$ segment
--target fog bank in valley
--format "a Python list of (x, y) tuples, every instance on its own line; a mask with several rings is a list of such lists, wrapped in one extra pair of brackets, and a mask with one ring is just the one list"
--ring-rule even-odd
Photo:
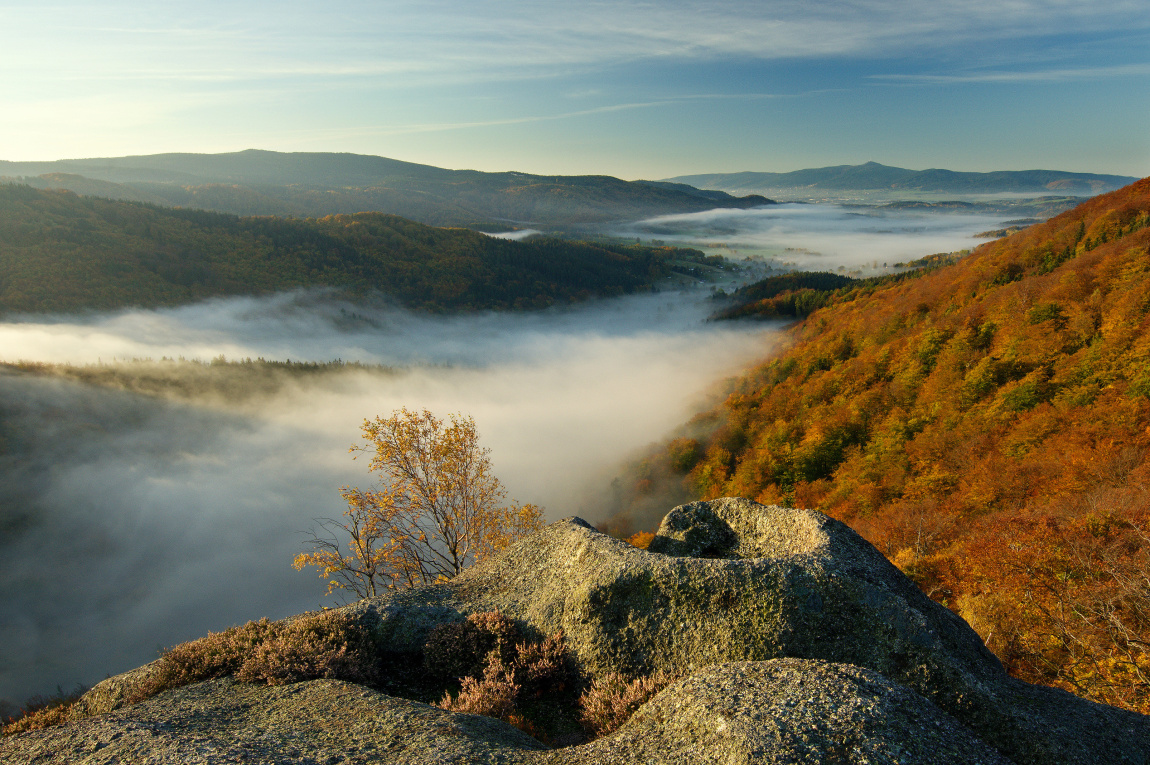
[[(134, 667), (155, 657), (157, 649), (258, 617), (280, 618), (328, 603), (318, 576), (289, 567), (315, 517), (341, 517), (340, 485), (371, 483), (364, 464), (347, 455), (364, 419), (403, 407), (472, 415), (511, 498), (543, 505), (550, 520), (576, 513), (596, 522), (610, 513), (603, 500), (625, 460), (686, 422), (724, 378), (767, 354), (777, 335), (774, 326), (703, 322), (716, 306), (701, 293), (663, 292), (538, 313), (429, 316), (341, 302), (334, 294), (310, 292), (255, 299), (226, 299), (169, 310), (119, 312), (81, 317), (24, 317), (0, 323), (0, 360), (86, 363), (137, 358), (252, 358), (364, 362), (392, 367), (391, 371), (348, 368), (336, 374), (287, 376), (282, 387), (238, 400), (168, 400), (0, 370), (0, 700), (13, 701)], [(724, 210), (646, 220), (620, 233), (693, 246), (716, 244), (811, 270), (865, 267), (975, 246), (972, 234), (1002, 225), (1002, 217), (791, 204), (748, 210)]]
[(664, 293), (589, 304), (575, 309), (532, 314), (435, 317), (343, 304), (329, 296), (310, 294), (219, 301), (172, 310), (128, 311), (79, 319), (30, 317), (0, 325), (0, 344), (6, 360), (84, 363), (136, 357), (245, 358), (364, 361), (398, 367), (392, 372), (356, 369), (315, 377), (292, 377), (275, 395), (236, 402), (172, 401), (23, 374), (0, 373), (0, 503), (4, 533), (0, 548), (0, 697), (11, 701), (78, 682), (90, 683), (153, 659), (158, 648), (265, 615), (276, 619), (330, 602), (314, 571), (296, 572), (289, 565), (314, 517), (340, 517), (339, 486), (371, 483), (365, 464), (347, 455), (363, 419), (404, 406), (473, 416), (495, 467), (513, 499), (545, 505), (549, 520), (573, 514), (602, 518), (600, 500), (624, 459), (688, 419), (718, 382), (770, 350), (772, 328), (703, 323), (711, 302), (697, 294)]
[(842, 266), (847, 269), (909, 261), (929, 254), (970, 249), (985, 241), (974, 238), (974, 234), (1001, 226), (1005, 215), (906, 209), (883, 209), (859, 206), (787, 203), (745, 210), (720, 209), (697, 213), (656, 217), (630, 225), (619, 233), (646, 239), (654, 237), (675, 245), (698, 246), (720, 243), (741, 251), (773, 250), (778, 261), (801, 270), (832, 271)]

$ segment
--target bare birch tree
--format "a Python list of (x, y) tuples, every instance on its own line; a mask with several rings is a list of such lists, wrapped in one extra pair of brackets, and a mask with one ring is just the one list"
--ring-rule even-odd
[(375, 489), (343, 487), (340, 492), (349, 505), (343, 521), (321, 518), (308, 541), (313, 550), (298, 554), (293, 563), (296, 570), (315, 565), (328, 583), (328, 594), (337, 589), (349, 590), (361, 597), (375, 596), (383, 589), (424, 584), (450, 579), (472, 564), (502, 549), (515, 540), (542, 527), (542, 510), (534, 505), (502, 505), (507, 493), (498, 479), (492, 475), (488, 449), (480, 447), (475, 422), (469, 417), (450, 415), (447, 424), (427, 410), (417, 413), (403, 408), (388, 416), (364, 421), (362, 431), (365, 443), (352, 446), (350, 452), (370, 456), (369, 469), (381, 478)]

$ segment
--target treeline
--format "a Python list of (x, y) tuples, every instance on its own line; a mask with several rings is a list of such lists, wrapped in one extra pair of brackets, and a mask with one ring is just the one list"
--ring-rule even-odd
[(826, 272), (797, 272), (772, 276), (737, 290), (732, 294), (733, 305), (716, 313), (713, 319), (769, 318), (782, 316), (803, 317), (830, 302), (839, 290), (854, 284), (859, 280), (847, 276)]
[(804, 318), (820, 308), (834, 303), (858, 299), (869, 295), (879, 288), (887, 287), (909, 278), (916, 278), (930, 270), (954, 263), (968, 251), (954, 253), (940, 253), (926, 256), (911, 262), (894, 264), (907, 270), (895, 273), (863, 278), (856, 278), (828, 272), (797, 272), (772, 276), (736, 290), (731, 296), (733, 304), (717, 312), (712, 318), (720, 320), (787, 317)]
[(70, 364), (35, 362), (0, 363), (0, 370), (54, 377), (151, 396), (188, 401), (208, 401), (234, 404), (273, 396), (288, 386), (305, 382), (322, 384), (325, 379), (335, 379), (350, 371), (380, 375), (397, 375), (403, 372), (402, 368), (338, 359), (326, 362), (248, 358), (230, 360), (221, 355), (209, 360), (178, 358), (112, 360), (93, 364)]
[(1006, 238), (984, 245), (956, 263), (863, 292), (845, 286), (792, 331), (789, 347), (745, 374), (723, 404), (693, 421), (690, 432), (638, 466), (627, 501), (640, 508), (646, 495), (677, 491), (696, 499), (738, 494), (765, 502), (816, 508), (851, 524), (934, 598), (952, 608), (974, 626), (1014, 675), (1108, 703), (1150, 713), (1150, 356), (1150, 178)]
[(51, 312), (174, 305), (217, 296), (262, 294), (302, 287), (339, 287), (354, 295), (382, 292), (407, 307), (431, 310), (530, 309), (589, 298), (644, 291), (674, 272), (685, 272), (705, 259), (699, 251), (546, 239), (518, 242), (495, 239), (470, 230), (434, 228), (378, 212), (330, 216), (320, 219), (248, 217), (101, 199), (16, 185), (0, 185), (0, 311)]

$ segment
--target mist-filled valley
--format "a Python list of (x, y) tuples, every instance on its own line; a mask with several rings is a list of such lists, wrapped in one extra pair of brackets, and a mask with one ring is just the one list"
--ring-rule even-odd
[[(511, 499), (545, 506), (547, 521), (577, 513), (595, 523), (606, 518), (612, 481), (635, 454), (673, 434), (724, 390), (722, 381), (770, 352), (780, 325), (705, 321), (722, 304), (705, 285), (534, 312), (427, 315), (374, 304), (344, 302), (337, 293), (312, 290), (258, 298), (225, 298), (174, 308), (68, 315), (22, 315), (0, 324), (0, 362), (121, 366), (125, 376), (145, 367), (179, 378), (180, 358), (227, 369), (241, 389), (164, 385), (152, 395), (15, 368), (0, 373), (0, 500), (3, 510), (0, 698), (14, 704), (29, 695), (84, 684), (147, 662), (163, 647), (258, 617), (280, 618), (333, 601), (313, 571), (297, 572), (289, 566), (314, 518), (342, 516), (338, 487), (372, 482), (365, 466), (347, 454), (364, 419), (405, 407), (472, 416)], [(1003, 215), (866, 211), (810, 205), (782, 205), (753, 211), (718, 211), (648, 220), (615, 234), (672, 241), (779, 268), (866, 270), (977, 244), (972, 234), (1004, 224)], [(312, 373), (219, 363), (247, 359), (349, 362)]]
[[(702, 324), (709, 305), (703, 296), (654, 295), (592, 304), (566, 312), (439, 318), (315, 302), (305, 296), (226, 301), (163, 312), (130, 312), (78, 322), (4, 324), (2, 347), (15, 358), (85, 362), (132, 357), (342, 358), (392, 365), (395, 369), (353, 368), (316, 377), (289, 377), (269, 393), (228, 405), (210, 395), (177, 402), (13, 372), (0, 376), (5, 452), (2, 500), (5, 510), (1, 686), (9, 699), (78, 681), (89, 683), (149, 660), (160, 647), (259, 616), (283, 617), (330, 601), (314, 572), (295, 572), (289, 565), (314, 517), (339, 517), (344, 509), (336, 490), (343, 484), (369, 484), (367, 468), (347, 455), (363, 419), (404, 407), (474, 416), (497, 472), (515, 499), (544, 505), (549, 520), (576, 513), (594, 518), (601, 493), (624, 458), (687, 419), (715, 383), (769, 349), (768, 328)], [(332, 319), (356, 310), (358, 325), (340, 328)]]
[(856, 205), (788, 203), (748, 209), (718, 209), (705, 212), (661, 216), (636, 223), (619, 230), (621, 235), (638, 237), (647, 242), (651, 238), (678, 246), (703, 247), (735, 257), (752, 256), (769, 260), (780, 268), (813, 271), (846, 270), (869, 274), (885, 272), (896, 264), (911, 261), (928, 254), (968, 250), (985, 240), (975, 235), (992, 231), (1016, 221), (1027, 226), (1036, 212), (1045, 217), (1073, 206), (1073, 201), (1060, 200), (1052, 205), (1014, 206), (965, 204), (943, 205)]

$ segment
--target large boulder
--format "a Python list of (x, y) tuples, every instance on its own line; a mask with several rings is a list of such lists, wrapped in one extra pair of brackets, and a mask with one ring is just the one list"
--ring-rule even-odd
[(660, 669), (681, 675), (715, 663), (794, 657), (865, 667), (918, 692), (964, 724), (1000, 752), (1018, 763), (1150, 763), (1150, 718), (1085, 701), (1059, 690), (1029, 685), (1010, 678), (976, 633), (957, 615), (927, 597), (877, 550), (843, 523), (815, 511), (766, 506), (739, 497), (678, 506), (667, 516), (647, 551), (600, 533), (577, 517), (558, 522), (447, 583), (359, 603), (348, 610), (374, 626), (396, 651), (417, 651), (433, 624), (477, 611), (499, 610), (541, 633), (562, 632), (581, 669), (593, 677), (610, 671), (641, 674)]
[(975, 736), (968, 728), (916, 693), (875, 673), (855, 666), (800, 659), (777, 659), (768, 661), (721, 664), (708, 667), (665, 689), (640, 709), (618, 732), (595, 742), (568, 750), (566, 757), (553, 760), (570, 765), (585, 763), (660, 763), (686, 765), (701, 763), (921, 763), (925, 765), (1008, 765), (1010, 761)]
[[(907, 698), (924, 699), (1000, 755), (1018, 763), (1150, 763), (1150, 718), (1078, 699), (1069, 694), (1012, 680), (966, 622), (925, 596), (868, 543), (843, 524), (817, 512), (769, 506), (731, 498), (682, 506), (670, 512), (648, 551), (601, 534), (577, 517), (557, 522), (449, 582), (365, 600), (342, 610), (376, 633), (387, 650), (415, 661), (432, 627), (476, 612), (499, 610), (518, 621), (525, 631), (546, 634), (562, 631), (579, 669), (589, 678), (613, 671), (634, 675), (662, 669), (687, 678), (696, 709), (722, 704), (698, 689), (720, 676), (698, 672), (712, 665), (790, 659), (806, 660), (786, 665), (790, 674), (832, 672), (844, 688), (819, 697), (827, 709), (843, 702), (865, 684), (883, 682), (910, 695), (884, 691), (888, 711)], [(767, 702), (767, 697), (802, 683), (779, 684), (776, 670), (738, 670), (740, 688), (760, 687), (769, 716), (736, 715), (739, 730), (778, 724), (786, 699)], [(136, 680), (122, 676), (98, 685), (84, 702), (87, 713), (115, 708)], [(779, 761), (753, 759), (759, 744), (732, 751), (730, 762)], [(849, 717), (872, 739), (880, 727), (871, 717)], [(696, 729), (688, 726), (670, 738), (681, 748)], [(876, 753), (889, 745), (877, 741), (858, 750)]]

